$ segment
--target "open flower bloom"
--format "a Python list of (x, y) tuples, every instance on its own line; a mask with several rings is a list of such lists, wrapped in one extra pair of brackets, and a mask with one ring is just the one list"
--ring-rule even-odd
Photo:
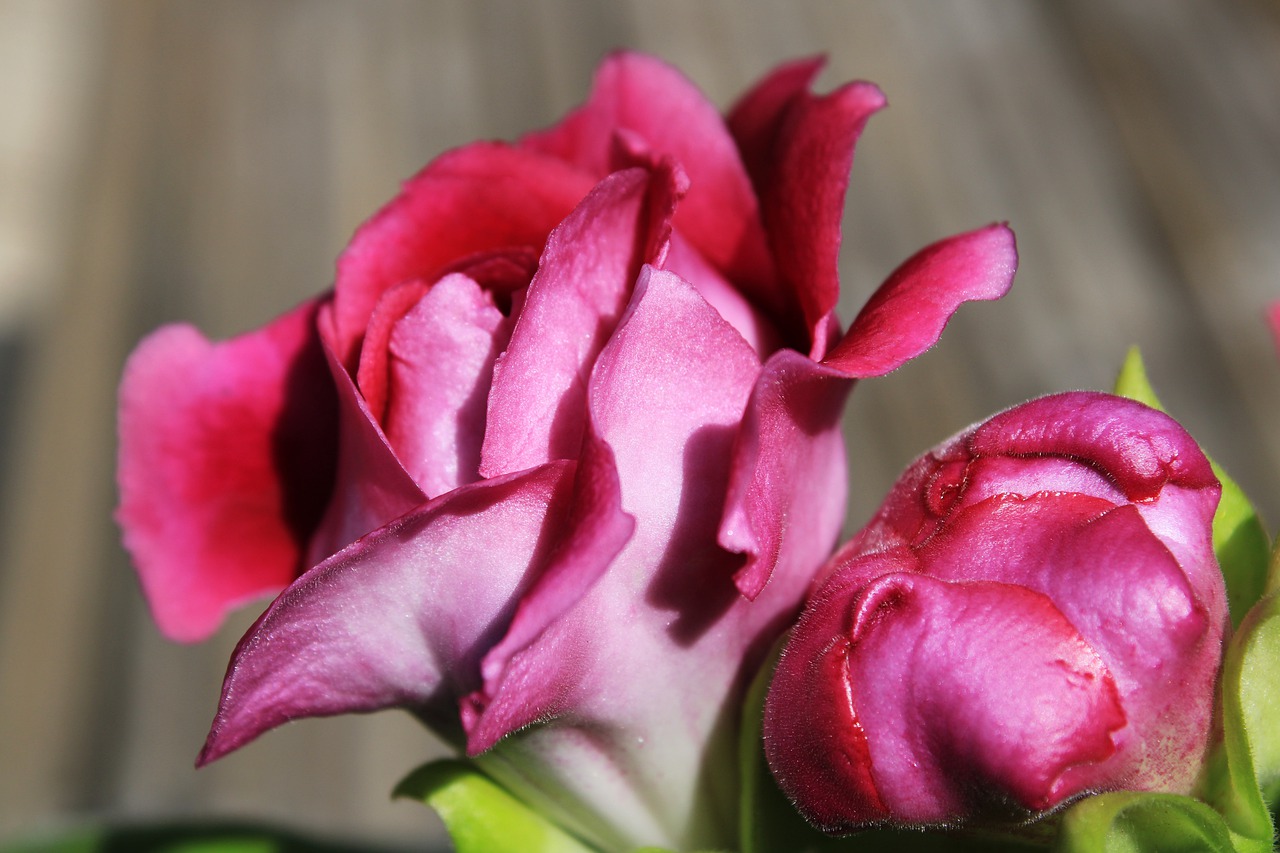
[(767, 695), (764, 732), (770, 768), (803, 814), (827, 832), (843, 832), (885, 822), (933, 826), (968, 819), (1025, 819), (1085, 792), (1124, 789), (1188, 793), (1208, 745), (1227, 611), (1223, 579), (1212, 551), (1211, 527), (1221, 488), (1201, 450), (1174, 420), (1140, 403), (1104, 394), (1077, 392), (1045, 397), (1006, 411), (942, 444), (909, 467), (870, 523), (831, 559), (783, 654)]
[(556, 126), (512, 144), (476, 143), (438, 157), (357, 233), (339, 261), (334, 290), (251, 334), (214, 344), (186, 325), (160, 329), (129, 360), (121, 390), (120, 521), (157, 623), (176, 640), (206, 638), (231, 606), (280, 593), (236, 649), (201, 762), (213, 760), (291, 718), (405, 707), (474, 755), (514, 790), (606, 850), (651, 843), (688, 847), (733, 843), (737, 802), (733, 731), (744, 678), (796, 611), (842, 524), (846, 473), (838, 417), (853, 379), (885, 373), (931, 346), (960, 302), (1003, 295), (1016, 265), (1012, 234), (998, 224), (927, 247), (892, 275), (843, 336), (835, 317), (840, 214), (854, 142), (883, 95), (859, 82), (820, 97), (807, 91), (819, 62), (791, 64), (766, 77), (724, 119), (678, 72), (650, 57), (620, 53), (603, 62), (588, 102)]

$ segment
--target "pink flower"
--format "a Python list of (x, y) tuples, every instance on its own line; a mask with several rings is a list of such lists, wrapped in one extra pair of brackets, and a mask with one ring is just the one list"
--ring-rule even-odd
[(236, 648), (202, 761), (211, 761), (289, 719), (404, 706), (487, 763), (487, 770), (606, 849), (649, 843), (714, 846), (734, 836), (736, 800), (733, 726), (744, 677), (795, 612), (842, 523), (845, 480), (839, 413), (854, 378), (885, 373), (929, 347), (960, 302), (1002, 296), (1017, 264), (1010, 231), (995, 225), (926, 248), (892, 275), (842, 337), (835, 316), (840, 216), (853, 147), (866, 119), (884, 104), (876, 87), (856, 82), (820, 98), (807, 92), (820, 62), (786, 65), (755, 86), (725, 119), (676, 71), (650, 57), (620, 53), (603, 62), (588, 102), (555, 127), (512, 144), (476, 143), (440, 156), (360, 230), (339, 260), (334, 291), (243, 337), (212, 345), (190, 326), (165, 327), (143, 342), (128, 363), (121, 391), (120, 521), (157, 623), (176, 640), (206, 638), (228, 609), (264, 595), (281, 593)]
[(929, 825), (974, 818), (1026, 818), (1085, 792), (1125, 789), (1188, 793), (1206, 752), (1227, 613), (1224, 583), (1212, 551), (1211, 525), (1221, 488), (1193, 440), (1170, 418), (1137, 402), (1104, 394), (1077, 392), (1042, 398), (1006, 411), (942, 444), (909, 467), (872, 521), (832, 559), (787, 645), (769, 690), (764, 729), (769, 762), (777, 780), (807, 818), (830, 833), (886, 822)]

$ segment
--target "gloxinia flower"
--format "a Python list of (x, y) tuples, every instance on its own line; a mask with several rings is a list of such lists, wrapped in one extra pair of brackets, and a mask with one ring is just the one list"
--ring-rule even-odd
[(1006, 411), (942, 444), (909, 467), (869, 524), (832, 558), (785, 648), (769, 690), (763, 727), (769, 764), (782, 788), (810, 821), (828, 832), (845, 832), (881, 823), (936, 825), (971, 819), (1028, 818), (1086, 792), (1122, 789), (1187, 793), (1208, 747), (1227, 610), (1223, 579), (1212, 551), (1212, 520), (1221, 489), (1204, 454), (1176, 421), (1138, 402), (1105, 394), (1077, 392), (1045, 397)]
[(486, 770), (604, 850), (649, 843), (688, 847), (732, 844), (737, 806), (733, 727), (745, 677), (798, 609), (814, 572), (830, 552), (842, 521), (846, 473), (838, 417), (853, 379), (885, 373), (931, 346), (960, 302), (1002, 296), (1017, 265), (1011, 232), (997, 224), (927, 247), (890, 277), (842, 337), (836, 317), (839, 223), (853, 146), (867, 118), (884, 104), (876, 87), (856, 82), (819, 98), (807, 90), (820, 62), (785, 65), (749, 92), (725, 119), (676, 71), (649, 56), (617, 54), (603, 62), (588, 102), (556, 126), (512, 144), (476, 143), (438, 157), (358, 232), (339, 261), (334, 291), (241, 338), (211, 344), (190, 326), (165, 327), (143, 342), (128, 363), (121, 390), (120, 521), (157, 623), (176, 640), (206, 638), (231, 606), (280, 593), (236, 648), (201, 762), (211, 761), (288, 719), (403, 706), (487, 764)]

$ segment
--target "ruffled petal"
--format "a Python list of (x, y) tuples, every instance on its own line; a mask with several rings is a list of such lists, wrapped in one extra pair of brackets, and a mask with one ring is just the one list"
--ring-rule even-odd
[(767, 79), (730, 115), (735, 134), (746, 138), (770, 246), (781, 274), (794, 293), (792, 309), (798, 308), (815, 358), (821, 358), (826, 349), (825, 325), (839, 298), (838, 258), (841, 239), (841, 223), (855, 145), (868, 119), (887, 103), (881, 91), (871, 83), (852, 82), (825, 96), (811, 96), (806, 87), (821, 65), (811, 62), (785, 66)]
[(388, 342), (390, 384), (384, 430), (400, 461), (426, 495), (439, 495), (477, 479), (494, 360), (507, 345), (511, 324), (477, 283), (463, 274), (450, 274), (439, 280), (395, 325)]
[(607, 176), (551, 234), (507, 348), (495, 365), (480, 472), (484, 477), (519, 470), (559, 458), (578, 458), (586, 419), (585, 399), (588, 372), (625, 308), (645, 254), (656, 249), (649, 236), (667, 223), (649, 221), (647, 206), (669, 209), (668, 200), (677, 189), (674, 174), (633, 169)]
[(791, 350), (780, 350), (767, 362), (756, 383), (735, 443), (731, 477), (718, 537), (722, 547), (745, 556), (745, 562), (734, 576), (738, 589), (749, 599), (756, 598), (775, 573), (812, 575), (829, 554), (843, 521), (846, 493), (844, 450), (840, 421), (844, 403), (853, 384), (850, 379)]
[(360, 228), (338, 260), (334, 300), (335, 350), (342, 365), (354, 373), (366, 323), (383, 292), (394, 285), (414, 279), (433, 280), (460, 258), (491, 250), (524, 247), (540, 248), (550, 232), (590, 190), (593, 181), (576, 169), (552, 157), (500, 143), (472, 144), (443, 154), (405, 184), (401, 193)]
[(143, 341), (128, 360), (120, 390), (118, 473), (121, 500), (116, 515), (160, 631), (176, 641), (199, 641), (213, 633), (229, 610), (249, 600), (278, 592), (302, 571), (305, 546), (320, 517), (333, 485), (337, 423), (334, 393), (314, 325), (319, 300), (305, 304), (259, 330), (222, 343), (211, 343), (191, 326), (165, 326)]
[(423, 503), (428, 498), (397, 458), (380, 426), (346, 370), (340, 365), (331, 343), (333, 339), (333, 317), (329, 306), (324, 306), (318, 318), (333, 387), (337, 389), (339, 432), (336, 481), (331, 500), (310, 544), (307, 565), (313, 566), (371, 531), (375, 530)]
[[(537, 787), (553, 802), (581, 804), (559, 818), (607, 848), (650, 843), (705, 845), (731, 831), (737, 782), (724, 774), (705, 777), (700, 768), (733, 766), (733, 732), (720, 726), (769, 641), (792, 614), (804, 592), (805, 582), (772, 586), (753, 606), (739, 597), (730, 579), (738, 559), (716, 546), (715, 531), (726, 486), (733, 436), (760, 364), (750, 346), (685, 282), (667, 272), (649, 269), (642, 276), (631, 305), (592, 373), (590, 401), (593, 428), (614, 454), (623, 511), (635, 518), (635, 531), (623, 549), (578, 601), (497, 671), (486, 662), (485, 706), (468, 733), (468, 749), (473, 754), (486, 749), (486, 769), (497, 763), (515, 775), (503, 779), (526, 793)], [(526, 724), (555, 718), (557, 724), (511, 732)]]
[(759, 215), (759, 202), (726, 125), (715, 106), (678, 70), (651, 56), (620, 51), (606, 58), (598, 69), (589, 100), (554, 128), (522, 138), (521, 145), (571, 162), (598, 178), (617, 168), (613, 160), (616, 135), (620, 132), (638, 135), (651, 150), (673, 157), (686, 171), (691, 182), (691, 191), (675, 217), (675, 225), (707, 258), (771, 312), (787, 309), (787, 294), (780, 290)]
[(892, 273), (867, 302), (845, 335), (827, 356), (824, 363), (857, 378), (884, 375), (924, 352), (938, 340), (946, 323), (964, 301), (996, 299), (1006, 294), (1010, 286), (1018, 263), (1013, 234), (1005, 225), (997, 224), (940, 241), (921, 250)]
[(457, 697), (475, 687), (480, 656), (501, 634), (533, 572), (553, 546), (567, 507), (573, 464), (564, 461), (515, 475), (467, 485), (423, 506), (371, 534), (307, 572), (279, 596), (238, 645), (225, 679), (220, 706), (198, 763), (205, 764), (241, 746), (271, 728), (292, 719), (404, 706), (439, 724), (448, 733)]

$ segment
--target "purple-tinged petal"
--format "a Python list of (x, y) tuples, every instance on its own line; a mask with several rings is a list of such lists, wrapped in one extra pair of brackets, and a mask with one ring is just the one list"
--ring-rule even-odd
[(670, 156), (684, 168), (691, 182), (691, 190), (675, 216), (675, 226), (714, 264), (767, 309), (775, 312), (789, 307), (787, 294), (779, 289), (759, 213), (759, 203), (734, 143), (719, 112), (683, 74), (660, 60), (641, 54), (620, 52), (607, 57), (597, 71), (590, 99), (554, 128), (524, 137), (520, 145), (570, 161), (598, 178), (614, 170), (615, 137), (621, 132), (637, 135), (652, 150)]
[(239, 643), (225, 679), (220, 706), (198, 763), (207, 764), (288, 720), (401, 706), (434, 720), (449, 720), (458, 696), (475, 687), (480, 656), (501, 634), (531, 576), (553, 546), (567, 507), (574, 463), (561, 461), (519, 474), (468, 485), (428, 503), (369, 535), (307, 572), (282, 593)]
[(365, 534), (386, 524), (424, 502), (427, 498), (397, 458), (380, 427), (347, 371), (340, 365), (330, 343), (333, 337), (332, 314), (326, 305), (318, 317), (333, 386), (337, 389), (339, 431), (336, 480), (331, 501), (310, 544), (307, 565), (311, 566), (336, 553)]
[(335, 350), (342, 366), (354, 372), (366, 323), (384, 290), (414, 278), (431, 282), (461, 258), (486, 251), (527, 247), (540, 248), (550, 232), (591, 188), (593, 180), (567, 164), (534, 151), (498, 143), (477, 143), (443, 154), (406, 183), (400, 195), (359, 228), (338, 262), (334, 300)]
[(867, 302), (844, 337), (825, 358), (825, 363), (856, 378), (885, 375), (935, 345), (951, 315), (966, 301), (998, 299), (1008, 291), (1018, 262), (1013, 234), (1005, 225), (997, 224), (939, 241), (920, 251), (895, 270)]
[(736, 441), (732, 471), (718, 536), (721, 546), (747, 558), (734, 577), (739, 591), (750, 600), (756, 598), (776, 572), (812, 573), (829, 554), (843, 518), (846, 489), (840, 417), (852, 380), (791, 350), (780, 350), (767, 362), (756, 383)]
[(823, 57), (814, 57), (786, 63), (774, 69), (740, 97), (727, 115), (726, 122), (741, 154), (745, 166), (759, 195), (763, 195), (767, 187), (771, 185), (776, 161), (775, 147), (788, 110), (797, 101), (807, 97), (809, 88), (826, 62)]
[[(698, 768), (733, 761), (733, 733), (720, 723), (734, 712), (745, 682), (772, 637), (795, 612), (808, 578), (774, 584), (752, 605), (739, 597), (731, 579), (739, 559), (717, 547), (714, 536), (725, 492), (734, 435), (760, 364), (748, 344), (686, 283), (671, 273), (647, 269), (642, 275), (631, 304), (592, 373), (590, 401), (593, 429), (613, 452), (621, 491), (621, 510), (636, 519), (633, 537), (582, 597), (496, 673), (485, 660), (486, 684), (467, 741), (472, 754), (493, 747), (482, 759), (519, 768), (508, 784), (539, 787), (550, 800), (586, 804), (563, 818), (586, 835), (618, 848), (675, 838), (695, 847), (730, 831), (736, 794), (731, 778), (702, 779)], [(693, 690), (654, 691), (654, 684), (697, 685)], [(514, 728), (555, 718), (555, 725), (534, 725), (513, 735)]]
[(211, 343), (190, 326), (163, 327), (141, 343), (127, 362), (120, 390), (119, 507), (116, 514), (157, 624), (172, 639), (190, 642), (209, 637), (230, 609), (253, 599), (279, 591), (302, 571), (305, 546), (319, 519), (333, 484), (337, 424), (334, 396), (314, 324), (319, 300), (306, 303), (261, 329), (222, 343)]
[[(814, 357), (820, 359), (826, 351), (819, 330), (835, 307), (839, 296), (838, 258), (841, 239), (841, 221), (855, 145), (868, 119), (886, 104), (883, 93), (872, 84), (855, 81), (825, 96), (814, 96), (803, 90), (794, 93), (788, 105), (778, 113), (769, 156), (772, 166), (758, 166), (762, 209), (769, 242), (780, 272), (796, 294)], [(756, 144), (763, 142), (764, 132), (756, 128)]]
[(397, 456), (423, 492), (434, 497), (477, 479), (494, 360), (505, 347), (510, 334), (510, 324), (488, 294), (469, 277), (455, 273), (438, 280), (395, 324), (387, 346), (390, 380), (384, 431)]
[(515, 326), (508, 349), (495, 364), (480, 471), (484, 477), (519, 470), (559, 458), (578, 458), (583, 438), (587, 376), (597, 354), (605, 344), (626, 305), (645, 253), (656, 249), (650, 236), (662, 223), (651, 222), (646, 210), (653, 205), (666, 210), (677, 187), (675, 174), (634, 169), (612, 174), (601, 182), (551, 235)]

